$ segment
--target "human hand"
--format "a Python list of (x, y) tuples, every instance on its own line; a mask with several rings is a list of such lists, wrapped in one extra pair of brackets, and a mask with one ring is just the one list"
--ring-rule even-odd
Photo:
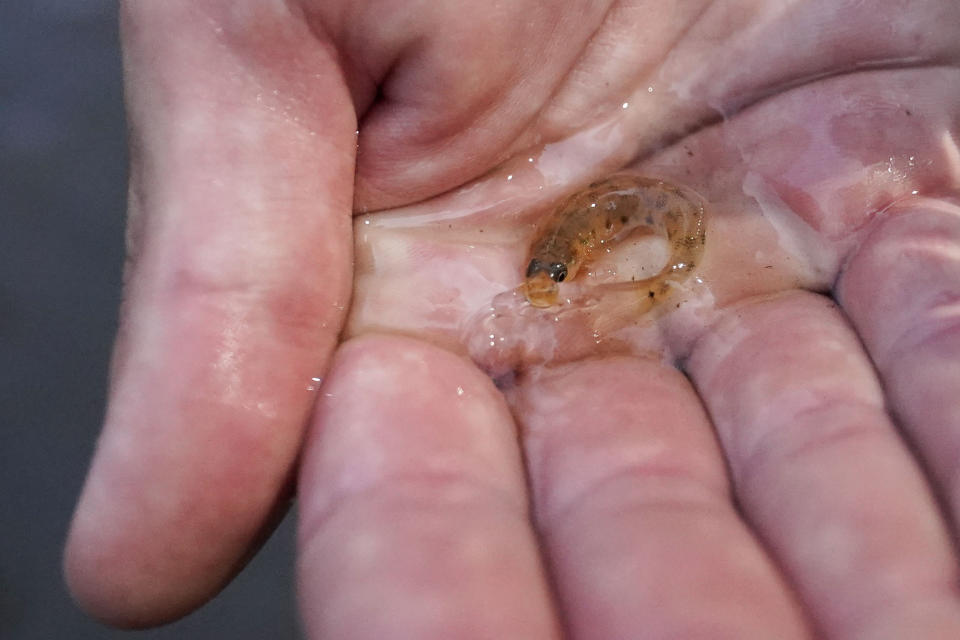
[[(563, 626), (575, 637), (809, 637), (957, 637), (956, 561), (945, 521), (957, 509), (958, 341), (953, 310), (960, 285), (957, 152), (956, 7), (944, 0), (892, 17), (889, 3), (720, 4), (673, 7), (587, 4), (555, 23), (551, 11), (513, 4), (499, 14), (445, 4), (367, 14), (311, 5), (305, 16), (254, 2), (126, 4), (125, 36), (134, 156), (131, 205), (132, 265), (106, 428), (67, 546), (67, 577), (84, 606), (116, 624), (143, 625), (175, 617), (200, 604), (233, 575), (282, 500), (312, 405), (317, 402), (299, 473), (301, 602), (308, 630), (315, 637), (555, 637)], [(524, 372), (502, 394), (467, 359), (472, 316), (522, 275), (528, 209), (634, 158), (633, 168), (695, 187), (711, 208), (706, 259), (679, 309), (605, 335), (598, 357)], [(357, 274), (347, 342), (325, 374), (348, 298), (354, 108), (364, 114), (354, 203), (372, 211), (428, 198), (498, 167), (469, 188), (357, 220)], [(490, 368), (530, 357), (522, 346), (471, 353)], [(566, 339), (552, 360), (572, 358), (581, 322), (556, 329)], [(644, 355), (652, 350), (681, 359), (688, 378)], [(899, 437), (887, 411), (894, 412), (915, 450)], [(306, 388), (323, 375), (320, 398)]]

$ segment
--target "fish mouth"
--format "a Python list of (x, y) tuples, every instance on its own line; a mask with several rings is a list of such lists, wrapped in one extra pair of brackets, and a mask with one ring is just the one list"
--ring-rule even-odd
[(558, 285), (546, 272), (540, 271), (527, 278), (523, 287), (524, 294), (530, 304), (535, 307), (543, 308), (555, 305), (558, 301)]

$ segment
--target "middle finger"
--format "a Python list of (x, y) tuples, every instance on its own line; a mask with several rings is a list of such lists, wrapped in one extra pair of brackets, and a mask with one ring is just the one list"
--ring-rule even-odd
[(522, 428), (535, 514), (572, 638), (686, 638), (789, 639), (809, 637), (799, 605), (732, 505), (723, 461), (708, 420), (693, 389), (680, 373), (657, 362), (626, 358), (609, 358), (550, 368), (522, 378), (512, 397)]

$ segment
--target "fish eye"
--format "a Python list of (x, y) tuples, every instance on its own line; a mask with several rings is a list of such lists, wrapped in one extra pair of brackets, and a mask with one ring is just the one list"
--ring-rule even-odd
[(550, 264), (549, 275), (555, 282), (563, 282), (567, 275), (567, 268), (565, 264), (559, 262)]

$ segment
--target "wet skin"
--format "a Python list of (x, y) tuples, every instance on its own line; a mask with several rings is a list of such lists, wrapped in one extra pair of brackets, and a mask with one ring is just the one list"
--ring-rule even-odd
[[(493, 14), (480, 4), (323, 2), (126, 2), (122, 9), (132, 148), (128, 281), (105, 428), (66, 544), (66, 579), (82, 607), (115, 625), (144, 626), (179, 617), (206, 601), (233, 576), (287, 502), (294, 474), (299, 502), (299, 598), (309, 637), (569, 637), (798, 638), (960, 638), (955, 519), (960, 503), (960, 324), (960, 183), (958, 3), (827, 2), (567, 3), (569, 15), (531, 1), (508, 3)], [(558, 316), (510, 295), (524, 280), (538, 223), (565, 196), (623, 169), (693, 189), (708, 204), (710, 233), (697, 278), (669, 310), (636, 318), (612, 295)], [(616, 255), (559, 285), (573, 296), (650, 249), (638, 244), (637, 253)], [(496, 388), (485, 371), (510, 370)]]

